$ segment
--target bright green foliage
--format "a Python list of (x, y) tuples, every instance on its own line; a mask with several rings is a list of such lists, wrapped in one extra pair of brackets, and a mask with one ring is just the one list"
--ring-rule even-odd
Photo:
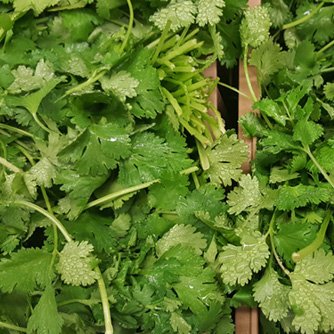
[(315, 239), (317, 230), (316, 226), (305, 223), (295, 223), (287, 222), (279, 225), (279, 230), (274, 234), (275, 246), (278, 253), (288, 262), (292, 262), (292, 254), (297, 251), (304, 248), (308, 245)]
[(243, 211), (247, 211), (247, 210), (260, 205), (262, 197), (259, 188), (259, 184), (257, 178), (255, 177), (252, 178), (250, 175), (242, 175), (238, 187), (228, 194), (228, 198), (227, 202), (230, 207), (228, 211), (231, 214), (239, 214)]
[(323, 132), (323, 127), (319, 124), (317, 124), (311, 121), (303, 120), (299, 120), (294, 129), (293, 139), (297, 141), (299, 141), (305, 146), (309, 145), (311, 144), (321, 136), (322, 136)]
[(279, 191), (279, 195), (277, 200), (276, 205), (279, 210), (290, 210), (296, 208), (303, 207), (311, 203), (317, 204), (328, 201), (330, 198), (332, 193), (329, 188), (322, 187), (308, 186), (301, 184), (295, 186), (283, 186)]
[(286, 66), (286, 52), (281, 50), (283, 49), (278, 44), (274, 43), (272, 37), (265, 42), (261, 44), (258, 48), (252, 50), (249, 61), (249, 64), (257, 67), (258, 71), (257, 70), (258, 82), (262, 85), (266, 85), (270, 82), (272, 75), (276, 73), (282, 69)]
[(161, 9), (155, 13), (150, 17), (150, 21), (152, 21), (159, 29), (163, 30), (169, 20), (171, 23), (170, 29), (173, 31), (176, 31), (183, 27), (187, 27), (194, 22), (197, 9), (193, 2), (188, 0), (182, 0), (178, 2), (172, 2), (166, 7)]
[(258, 302), (260, 307), (262, 311), (270, 321), (277, 321), (281, 320), (287, 316), (289, 308), (289, 300), (288, 295), (290, 291), (291, 287), (282, 284), (279, 280), (279, 276), (275, 270), (269, 265), (261, 279), (254, 284), (254, 299)]
[(22, 249), (17, 252), (11, 254), (11, 258), (8, 260), (3, 260), (0, 264), (0, 287), (3, 292), (10, 292), (14, 289), (19, 291), (28, 292), (34, 291), (37, 286), (45, 287), (53, 274), (48, 272), (52, 255), (44, 250), (31, 248), (32, 249)]
[(269, 181), (271, 183), (280, 183), (298, 178), (300, 174), (296, 173), (290, 173), (289, 170), (281, 168), (282, 167), (273, 167), (270, 172), (270, 176)]
[(23, 13), (31, 9), (35, 13), (33, 14), (37, 16), (39, 15), (48, 7), (56, 5), (60, 0), (41, 0), (43, 1), (35, 0), (13, 0), (14, 7), (17, 12), (21, 12)]
[(198, 5), (198, 14), (196, 20), (199, 25), (200, 26), (204, 26), (207, 24), (214, 25), (220, 22), (220, 17), (223, 13), (222, 9), (225, 5), (225, 4), (224, 0), (199, 0)]
[(270, 4), (270, 6), (268, 9), (273, 27), (282, 27), (282, 25), (286, 22), (290, 15), (289, 9), (288, 5), (283, 1), (285, 0), (265, 0), (261, 3), (264, 4)]
[(334, 83), (332, 83), (328, 82), (325, 86), (324, 84), (324, 92), (326, 99), (333, 101), (334, 101)]
[(240, 30), (241, 40), (243, 46), (250, 46), (255, 48), (259, 46), (263, 43), (268, 40), (269, 36), (269, 31), (271, 24), (269, 13), (267, 8), (262, 6), (257, 6), (251, 9), (247, 9), (244, 14), (245, 16), (242, 21), (240, 26)]
[(248, 282), (252, 277), (253, 273), (259, 272), (266, 263), (269, 256), (269, 249), (267, 243), (266, 245), (265, 237), (258, 234), (253, 235), (244, 235), (241, 240), (241, 246), (229, 245), (223, 247), (223, 251), (220, 254), (218, 260), (222, 264), (220, 270), (224, 283), (231, 285), (239, 284), (242, 286), (248, 283)]
[(197, 230), (193, 226), (187, 225), (176, 225), (163, 236), (156, 244), (156, 251), (159, 258), (167, 251), (171, 248), (179, 244), (184, 246), (193, 248), (195, 253), (199, 255), (202, 254), (202, 250), (207, 246), (206, 240), (203, 238), (203, 234), (198, 232), (194, 232)]
[(170, 322), (171, 320), (171, 325), (175, 333), (176, 332), (182, 334), (190, 334), (191, 326), (186, 322), (184, 318), (183, 318), (178, 314), (176, 312), (172, 312)]
[(93, 246), (86, 241), (82, 241), (81, 243), (71, 241), (66, 244), (60, 254), (59, 261), (57, 265), (57, 270), (61, 275), (62, 279), (66, 284), (70, 284), (76, 286), (82, 285), (84, 286), (89, 285), (94, 283), (98, 277), (97, 273), (93, 271), (91, 265), (94, 259), (91, 255), (93, 251)]
[(57, 305), (54, 288), (49, 284), (48, 284), (39, 301), (33, 310), (28, 322), (28, 333), (47, 334), (58, 334), (62, 333), (62, 325), (64, 321), (58, 312)]
[(274, 101), (268, 98), (264, 98), (259, 101), (255, 103), (254, 102), (253, 109), (258, 109), (264, 114), (269, 117), (274, 119), (277, 123), (283, 126), (285, 126), (286, 122), (288, 118), (285, 111)]
[(217, 185), (221, 184), (225, 186), (229, 186), (232, 184), (232, 180), (238, 181), (241, 176), (241, 170), (240, 168), (243, 162), (247, 161), (248, 157), (248, 147), (244, 145), (242, 141), (238, 140), (236, 135), (234, 134), (230, 136), (225, 135), (221, 137), (216, 146), (211, 149), (207, 151), (210, 167), (205, 173), (212, 183), (217, 184)]
[(54, 180), (56, 176), (56, 168), (47, 158), (43, 158), (38, 162), (31, 168), (29, 170), (25, 176), (29, 175), (29, 179), (33, 180), (38, 186), (42, 186), (47, 188), (52, 186)]
[(106, 92), (110, 91), (120, 99), (120, 101), (125, 102), (127, 98), (131, 98), (137, 95), (136, 89), (139, 85), (139, 81), (132, 77), (130, 73), (124, 71), (120, 71), (115, 74), (113, 74), (109, 77), (105, 76), (100, 79), (102, 87)]

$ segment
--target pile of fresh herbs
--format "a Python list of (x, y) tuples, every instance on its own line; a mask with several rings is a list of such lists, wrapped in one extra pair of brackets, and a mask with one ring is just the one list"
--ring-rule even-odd
[[(252, 165), (253, 176), (243, 175), (237, 187), (230, 192), (227, 199), (229, 206), (228, 213), (235, 217), (239, 240), (224, 247), (219, 256), (224, 284), (240, 287), (249, 297), (248, 305), (261, 307), (262, 333), (334, 333), (334, 267), (333, 244), (334, 166), (334, 86), (333, 80), (334, 64), (333, 28), (334, 6), (332, 1), (263, 1), (262, 6), (246, 11), (240, 29), (246, 75), (254, 110), (259, 110), (262, 117), (250, 112), (239, 120), (247, 136), (257, 137), (257, 153)], [(257, 98), (248, 75), (249, 64), (257, 68), (257, 82), (262, 95)]]
[[(250, 11), (243, 0), (135, 0), (0, 0), (0, 7), (0, 297), (0, 331), (5, 334), (138, 333), (198, 333), (229, 334), (234, 332), (233, 309), (241, 303), (260, 307), (261, 333), (328, 333), (334, 331), (334, 260), (333, 251), (334, 137), (333, 31), (334, 7), (331, 1), (267, 0)], [(245, 73), (254, 107), (262, 114), (248, 113), (239, 120), (246, 134), (258, 138), (256, 158), (252, 163), (252, 175), (243, 175), (240, 166), (248, 157), (248, 149), (232, 131), (226, 131), (219, 112), (208, 98), (219, 82), (206, 77), (201, 72), (217, 60), (228, 68), (235, 66), (240, 55), (244, 57)], [(248, 65), (256, 66), (261, 97), (255, 95), (248, 73)]]
[(247, 159), (247, 148), (232, 131), (226, 132), (220, 114), (208, 98), (219, 81), (204, 77), (202, 71), (218, 59), (230, 67), (237, 63), (241, 50), (238, 28), (246, 1), (218, 0), (209, 1), (107, 0), (0, 0), (0, 230), (0, 333), (60, 334), (132, 333), (233, 333), (231, 289), (223, 283), (216, 258), (223, 246), (235, 239), (234, 229), (227, 216), (228, 207), (222, 186), (229, 186), (241, 177), (241, 163)]

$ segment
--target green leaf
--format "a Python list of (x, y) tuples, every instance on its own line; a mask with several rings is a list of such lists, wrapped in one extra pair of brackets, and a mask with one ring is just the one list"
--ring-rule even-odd
[(323, 135), (324, 130), (322, 126), (312, 121), (307, 121), (306, 119), (298, 121), (294, 128), (293, 139), (297, 141), (299, 141), (305, 146), (312, 144), (312, 143)]
[(35, 182), (37, 185), (42, 186), (48, 188), (52, 186), (52, 180), (54, 180), (56, 176), (56, 169), (54, 165), (46, 158), (43, 158), (39, 161), (32, 167), (29, 170), (26, 174), (26, 177), (29, 176), (29, 179)]
[(191, 328), (191, 326), (187, 323), (185, 319), (177, 313), (176, 312), (172, 312), (170, 321), (171, 323), (171, 325), (175, 333), (176, 332), (182, 334), (190, 334)]
[(195, 254), (201, 255), (204, 248), (206, 248), (207, 244), (206, 240), (203, 237), (203, 233), (195, 232), (196, 228), (190, 225), (186, 225), (180, 224), (182, 225), (176, 225), (167, 232), (163, 236), (156, 244), (156, 252), (159, 258), (167, 251), (171, 248), (179, 244), (185, 247), (190, 247), (194, 249)]
[(282, 151), (300, 151), (301, 147), (298, 143), (294, 141), (292, 135), (279, 131), (275, 130), (272, 130), (267, 132), (267, 137), (263, 138), (259, 144), (262, 147), (268, 147), (267, 150), (269, 150), (269, 148), (272, 153), (276, 154)]
[(324, 86), (324, 92), (326, 99), (331, 100), (329, 101), (334, 101), (334, 83), (327, 82)]
[(198, 5), (198, 12), (196, 20), (197, 24), (202, 27), (208, 24), (213, 25), (218, 24), (220, 20), (220, 17), (223, 13), (223, 8), (225, 4), (224, 0), (199, 0)]
[(326, 253), (324, 249), (319, 249), (311, 255), (302, 260), (296, 267), (293, 274), (298, 274), (302, 275), (306, 279), (311, 282), (321, 284), (332, 280), (334, 276), (334, 257), (332, 253)]
[(37, 284), (42, 287), (44, 287), (50, 279), (49, 268), (51, 262), (52, 254), (40, 249), (35, 248), (26, 249), (22, 248), (17, 252), (11, 254), (11, 258), (9, 260), (3, 259), (0, 265), (0, 287), (3, 292), (10, 292), (14, 289), (26, 292), (30, 292), (37, 288)]
[(238, 123), (241, 125), (246, 137), (257, 137), (261, 138), (265, 133), (266, 129), (265, 130), (265, 125), (263, 121), (256, 113), (252, 112), (247, 112), (247, 113), (239, 118)]
[(59, 261), (56, 266), (57, 270), (61, 275), (62, 279), (66, 284), (70, 284), (76, 286), (82, 285), (84, 286), (93, 284), (98, 278), (98, 276), (96, 272), (92, 270), (91, 265), (94, 261), (94, 257), (90, 254), (93, 252), (93, 246), (86, 241), (78, 242), (72, 241), (65, 244), (63, 249), (60, 253), (59, 257)]
[(120, 101), (125, 102), (128, 98), (132, 98), (138, 95), (136, 89), (139, 85), (139, 81), (131, 76), (131, 74), (125, 71), (120, 71), (113, 74), (109, 77), (103, 76), (100, 80), (102, 87), (106, 92), (110, 91), (120, 99)]
[(276, 203), (276, 207), (280, 210), (292, 210), (299, 207), (304, 207), (308, 204), (312, 203), (314, 204), (318, 204), (322, 202), (326, 202), (330, 199), (331, 195), (331, 190), (327, 188), (321, 187), (309, 186), (301, 184), (295, 186), (284, 186), (279, 189), (279, 194)]
[(268, 98), (264, 98), (260, 100), (256, 102), (255, 102), (252, 108), (254, 109), (258, 109), (262, 112), (261, 113), (273, 119), (279, 124), (283, 126), (285, 126), (286, 122), (288, 118), (286, 115), (285, 111), (274, 101)]
[(292, 254), (297, 251), (309, 245), (316, 237), (317, 227), (313, 225), (305, 223), (294, 223), (288, 222), (286, 223), (281, 223), (279, 226), (279, 230), (274, 235), (274, 240), (277, 251), (286, 261), (292, 261)]
[(291, 13), (288, 6), (284, 1), (285, 0), (273, 0), (275, 1), (268, 0), (270, 1), (266, 0), (261, 3), (264, 4), (269, 3), (270, 5), (268, 9), (270, 16), (271, 21), (274, 28), (281, 28), (286, 21), (288, 20)]
[(258, 47), (263, 43), (268, 40), (269, 36), (269, 31), (271, 24), (269, 13), (267, 8), (262, 6), (256, 6), (251, 9), (246, 9), (244, 12), (245, 17), (242, 19), (240, 27), (240, 32), (242, 44), (244, 46), (248, 45), (254, 48)]
[(224, 283), (226, 284), (233, 285), (239, 284), (242, 286), (248, 283), (254, 273), (259, 272), (265, 265), (270, 254), (269, 249), (264, 236), (263, 236), (258, 233), (253, 235), (244, 235), (241, 240), (241, 246), (237, 246), (230, 244), (223, 247), (223, 250), (220, 254), (218, 260), (221, 264), (220, 272)]
[(38, 334), (58, 334), (62, 333), (63, 320), (59, 313), (58, 313), (56, 300), (55, 295), (55, 291), (53, 287), (49, 284), (48, 284), (40, 299), (38, 303), (33, 310), (31, 315), (28, 321), (28, 325), (27, 329), (29, 334), (37, 333)]
[[(279, 44), (273, 42), (272, 37), (251, 52), (249, 60), (249, 64), (256, 66), (259, 84), (266, 86), (265, 85), (269, 84), (272, 75), (276, 73), (282, 69), (286, 66), (286, 52), (282, 50)], [(282, 112), (279, 113), (282, 114)]]
[(235, 188), (228, 195), (227, 203), (230, 207), (228, 211), (231, 214), (239, 214), (243, 211), (246, 211), (260, 205), (262, 197), (259, 188), (259, 183), (256, 177), (252, 177), (249, 175), (242, 175), (242, 176), (239, 182), (239, 186)]
[(195, 20), (195, 16), (197, 9), (193, 2), (188, 0), (180, 0), (180, 1), (173, 3), (172, 2), (166, 7), (159, 10), (152, 15), (149, 20), (162, 31), (169, 20), (171, 23), (170, 28), (172, 31), (176, 31), (183, 27), (187, 27), (191, 25)]
[(29, 10), (33, 10), (35, 16), (37, 16), (41, 14), (46, 8), (56, 5), (60, 0), (15, 0), (13, 1), (15, 10), (18, 12), (24, 13)]
[(275, 166), (271, 169), (270, 174), (269, 183), (273, 183), (272, 184), (276, 183), (280, 183), (295, 179), (299, 177), (299, 174), (297, 173), (289, 173), (291, 172), (287, 169), (281, 167)]
[(253, 286), (254, 292), (254, 299), (258, 302), (261, 309), (268, 319), (275, 322), (280, 320), (286, 317), (290, 308), (288, 295), (291, 289), (291, 287), (281, 284), (279, 280), (279, 276), (275, 270), (269, 264), (269, 266), (259, 281), (255, 282)]
[(248, 151), (248, 146), (241, 141), (236, 138), (238, 137), (234, 134), (230, 136), (224, 135), (214, 147), (213, 149), (207, 150), (207, 153), (210, 164), (210, 168), (204, 172), (205, 177), (208, 177), (213, 184), (220, 185), (228, 186), (232, 185), (232, 180), (238, 181), (242, 173), (241, 166), (243, 162), (247, 161), (249, 152)]
[[(334, 161), (333, 156), (334, 152), (334, 148), (329, 145), (329, 142), (324, 142), (322, 146), (321, 146), (314, 152), (314, 156), (316, 160), (323, 169), (327, 172), (331, 173), (334, 169)], [(314, 163), (314, 162), (310, 160), (307, 165), (307, 167), (310, 171), (320, 173), (319, 169), (318, 168)]]

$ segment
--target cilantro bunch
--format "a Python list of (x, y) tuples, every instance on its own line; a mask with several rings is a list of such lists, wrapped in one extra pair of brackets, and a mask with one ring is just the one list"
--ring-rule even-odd
[[(334, 193), (333, 162), (334, 153), (333, 138), (333, 51), (332, 30), (325, 24), (332, 21), (334, 6), (329, 2), (264, 1), (263, 5), (246, 11), (240, 27), (241, 40), (243, 45), (245, 73), (251, 96), (247, 96), (253, 103), (253, 110), (259, 110), (260, 114), (248, 113), (239, 120), (247, 136), (257, 137), (257, 153), (252, 165), (252, 175), (242, 176), (238, 186), (227, 195), (228, 213), (234, 220), (234, 230), (239, 239), (224, 247), (218, 258), (223, 282), (229, 285), (238, 286), (248, 297), (248, 304), (252, 306), (258, 305), (261, 310), (261, 322), (263, 333), (328, 333), (334, 330), (333, 267), (334, 263), (333, 248), (333, 197)], [(261, 92), (260, 99), (256, 97), (248, 73), (249, 64), (257, 68), (257, 83)]]
[[(0, 328), (3, 333), (57, 334), (62, 333), (233, 333), (231, 289), (223, 283), (216, 260), (221, 249), (236, 237), (227, 215), (226, 195), (222, 187), (230, 186), (241, 178), (241, 165), (247, 158), (247, 149), (233, 131), (226, 131), (221, 116), (207, 98), (218, 83), (203, 76), (202, 71), (218, 58), (231, 66), (242, 51), (240, 43), (229, 35), (231, 27), (238, 26), (245, 1), (110, 1), (72, 0), (68, 1), (2, 0), (0, 4), (0, 259)], [(178, 15), (180, 8), (186, 9), (182, 15)]]

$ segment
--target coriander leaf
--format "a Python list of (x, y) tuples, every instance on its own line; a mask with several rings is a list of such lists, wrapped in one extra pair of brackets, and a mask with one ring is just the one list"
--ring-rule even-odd
[[(315, 152), (314, 151), (314, 156), (316, 160), (320, 165), (326, 172), (332, 172), (334, 169), (334, 161), (333, 156), (334, 152), (334, 148), (329, 145), (329, 142), (323, 142), (324, 145), (317, 148)], [(315, 172), (320, 172), (318, 168), (314, 163), (314, 162), (310, 160), (307, 165), (307, 167), (310, 171)]]
[(329, 101), (334, 101), (334, 83), (327, 82), (324, 86), (324, 88), (323, 88), (326, 99), (331, 100)]
[(19, 12), (24, 13), (29, 10), (33, 10), (35, 16), (38, 16), (48, 7), (56, 5), (60, 0), (13, 0), (15, 11)]
[(284, 186), (279, 189), (279, 194), (276, 203), (277, 208), (280, 210), (292, 210), (299, 207), (304, 207), (308, 204), (312, 203), (314, 204), (318, 204), (322, 202), (326, 202), (330, 199), (331, 195), (330, 189), (322, 187), (318, 187), (307, 185), (300, 184), (296, 186)]
[(64, 162), (71, 161), (76, 162), (77, 172), (82, 175), (102, 175), (107, 173), (109, 169), (115, 169), (120, 158), (127, 158), (130, 154), (130, 139), (127, 129), (122, 128), (116, 124), (109, 123), (107, 124), (93, 124), (81, 135), (73, 142), (60, 152), (59, 156)]
[(269, 147), (266, 149), (275, 154), (276, 154), (282, 151), (300, 151), (301, 147), (298, 143), (294, 141), (292, 135), (276, 130), (272, 130), (267, 132), (267, 137), (263, 138), (259, 144), (262, 147)]
[(249, 175), (242, 175), (242, 176), (239, 182), (239, 186), (235, 188), (228, 195), (227, 203), (230, 207), (228, 211), (231, 214), (239, 214), (243, 211), (246, 211), (255, 207), (259, 205), (261, 202), (262, 197), (259, 188), (259, 183), (256, 177), (252, 177)]
[(19, 94), (23, 92), (27, 92), (42, 88), (46, 83), (53, 79), (55, 75), (53, 66), (50, 62), (46, 62), (42, 58), (38, 63), (36, 67), (35, 72), (30, 68), (23, 65), (18, 66), (17, 70), (12, 70), (12, 73), (15, 79), (14, 81), (8, 88), (9, 93), (14, 94)]
[(51, 284), (48, 284), (39, 301), (33, 310), (31, 315), (28, 321), (28, 328), (27, 326), (28, 333), (47, 334), (58, 334), (62, 333), (63, 320), (57, 309), (57, 305), (55, 295), (55, 291)]
[(188, 0), (181, 0), (177, 2), (172, 2), (166, 7), (159, 10), (152, 15), (149, 20), (162, 31), (169, 20), (171, 23), (170, 28), (172, 31), (176, 31), (181, 28), (190, 26), (195, 20), (195, 14), (197, 13), (197, 9), (193, 2)]
[(136, 96), (137, 92), (135, 88), (137, 88), (139, 84), (139, 81), (131, 76), (131, 74), (125, 71), (120, 71), (115, 74), (113, 74), (109, 77), (103, 76), (100, 80), (102, 87), (106, 92), (110, 91), (120, 99), (120, 101), (125, 102), (127, 98), (132, 98)]
[(182, 225), (176, 225), (173, 227), (159, 239), (156, 245), (156, 252), (159, 258), (167, 251), (171, 248), (175, 246), (180, 244), (184, 247), (190, 247), (194, 249), (195, 254), (200, 255), (202, 254), (202, 250), (207, 247), (207, 243), (202, 233), (196, 232), (196, 228), (190, 225), (186, 225), (180, 224)]
[(198, 12), (197, 16), (196, 21), (201, 28), (207, 24), (213, 25), (218, 24), (220, 20), (220, 15), (221, 17), (223, 13), (221, 8), (225, 6), (225, 4), (224, 0), (199, 0), (198, 5)]
[(240, 168), (243, 162), (247, 161), (248, 157), (248, 146), (241, 141), (236, 138), (238, 137), (234, 134), (230, 136), (225, 135), (219, 139), (218, 143), (211, 149), (207, 150), (207, 153), (210, 164), (210, 168), (204, 172), (204, 176), (210, 178), (211, 183), (218, 185), (222, 184), (225, 186), (229, 186), (232, 184), (232, 180), (238, 181), (241, 176), (242, 172)]
[[(136, 185), (141, 182), (145, 182), (158, 179), (163, 172), (167, 171), (178, 172), (191, 166), (191, 162), (187, 157), (186, 151), (184, 147), (180, 147), (177, 151), (170, 147), (164, 139), (153, 134), (152, 132), (147, 131), (145, 132), (135, 134), (132, 138), (132, 147), (130, 156), (119, 163), (120, 170), (119, 175), (120, 183), (124, 186), (131, 186)], [(174, 159), (177, 153), (178, 159)]]
[(271, 76), (286, 66), (286, 52), (282, 50), (279, 44), (273, 42), (272, 38), (269, 39), (257, 48), (252, 50), (249, 60), (249, 64), (256, 66), (258, 79), (259, 84), (264, 85), (268, 85), (271, 79)]
[(306, 280), (303, 275), (291, 273), (292, 286), (292, 290), (289, 295), (289, 299), (293, 309), (295, 310), (295, 316), (292, 323), (296, 330), (306, 334), (312, 334), (319, 330), (326, 332), (334, 328), (333, 318), (334, 320), (334, 282), (330, 282), (322, 285), (314, 284)]
[(267, 8), (263, 6), (256, 6), (251, 9), (246, 9), (244, 13), (245, 17), (241, 20), (240, 29), (241, 41), (243, 46), (250, 46), (255, 48), (259, 46), (269, 38), (269, 31), (271, 24), (269, 13)]
[(269, 5), (268, 9), (272, 23), (274, 28), (279, 28), (283, 26), (283, 25), (288, 19), (291, 14), (288, 5), (283, 1), (285, 0), (266, 0), (261, 3), (264, 4), (268, 3)]
[(66, 243), (63, 249), (60, 253), (59, 257), (59, 261), (56, 266), (57, 270), (61, 275), (62, 280), (67, 284), (70, 284), (75, 286), (84, 285), (82, 286), (90, 285), (94, 283), (98, 277), (97, 273), (93, 271), (91, 265), (95, 259), (91, 254), (93, 251), (93, 246), (86, 241), (78, 242), (73, 241)]
[(22, 248), (17, 252), (11, 254), (11, 259), (3, 259), (0, 265), (0, 289), (5, 292), (10, 292), (14, 289), (25, 292), (30, 292), (34, 290), (37, 284), (44, 287), (50, 279), (49, 268), (51, 262), (52, 254), (40, 249), (35, 248), (26, 249)]
[(299, 120), (297, 124), (295, 125), (294, 129), (293, 138), (295, 141), (299, 141), (305, 146), (312, 144), (313, 142), (323, 135), (324, 130), (322, 126), (312, 121), (308, 121), (304, 119), (305, 120)]
[(297, 173), (289, 173), (291, 172), (287, 169), (281, 167), (275, 166), (271, 169), (270, 174), (269, 183), (273, 184), (276, 183), (280, 183), (295, 179), (299, 177), (299, 174)]
[(191, 328), (191, 326), (187, 323), (185, 319), (177, 313), (176, 312), (172, 312), (170, 320), (172, 328), (173, 328), (174, 332), (176, 332), (182, 334), (190, 334)]
[[(196, 212), (202, 211), (209, 214), (210, 218), (213, 219), (218, 216), (223, 212), (226, 207), (222, 202), (224, 198), (224, 191), (221, 187), (217, 188), (211, 184), (207, 184), (197, 189), (196, 189), (185, 198), (179, 200), (176, 207), (177, 212), (184, 221), (191, 222), (196, 221)], [(217, 203), (222, 203), (218, 206)]]
[(219, 255), (218, 260), (221, 264), (220, 271), (224, 284), (234, 285), (239, 284), (242, 286), (248, 283), (248, 282), (252, 277), (253, 273), (259, 272), (265, 265), (270, 254), (269, 249), (264, 236), (259, 233), (254, 233), (254, 235), (244, 235), (241, 240), (241, 246), (237, 246), (230, 244), (224, 246), (222, 251)]
[(287, 316), (289, 308), (289, 300), (288, 295), (291, 289), (291, 287), (284, 285), (279, 282), (279, 276), (275, 270), (269, 265), (264, 274), (259, 281), (255, 282), (253, 286), (254, 294), (254, 299), (258, 302), (262, 312), (263, 312), (270, 321), (278, 321), (282, 319)]
[(315, 251), (312, 255), (308, 256), (299, 263), (294, 270), (294, 274), (298, 274), (302, 275), (306, 279), (311, 282), (321, 284), (332, 280), (334, 276), (334, 258), (333, 254), (329, 253), (326, 254), (324, 249), (320, 249)]
[(317, 227), (313, 225), (305, 223), (293, 223), (289, 222), (287, 223), (282, 223), (279, 225), (279, 229), (274, 235), (274, 240), (277, 251), (286, 261), (291, 262), (293, 253), (305, 247), (311, 243), (316, 237)]
[(41, 160), (36, 163), (36, 165), (32, 166), (26, 174), (26, 176), (29, 175), (29, 179), (33, 180), (37, 185), (42, 186), (48, 188), (52, 186), (52, 180), (55, 179), (56, 175), (56, 169), (54, 165), (46, 158), (42, 158)]
[(278, 124), (285, 126), (287, 118), (285, 111), (274, 101), (268, 98), (264, 98), (254, 103), (252, 108), (254, 109), (258, 109), (264, 114), (269, 117), (270, 117), (275, 120)]
[(246, 137), (261, 137), (264, 135), (265, 131), (265, 125), (263, 121), (256, 113), (252, 112), (247, 112), (246, 114), (240, 117), (238, 121), (240, 125), (241, 125)]

